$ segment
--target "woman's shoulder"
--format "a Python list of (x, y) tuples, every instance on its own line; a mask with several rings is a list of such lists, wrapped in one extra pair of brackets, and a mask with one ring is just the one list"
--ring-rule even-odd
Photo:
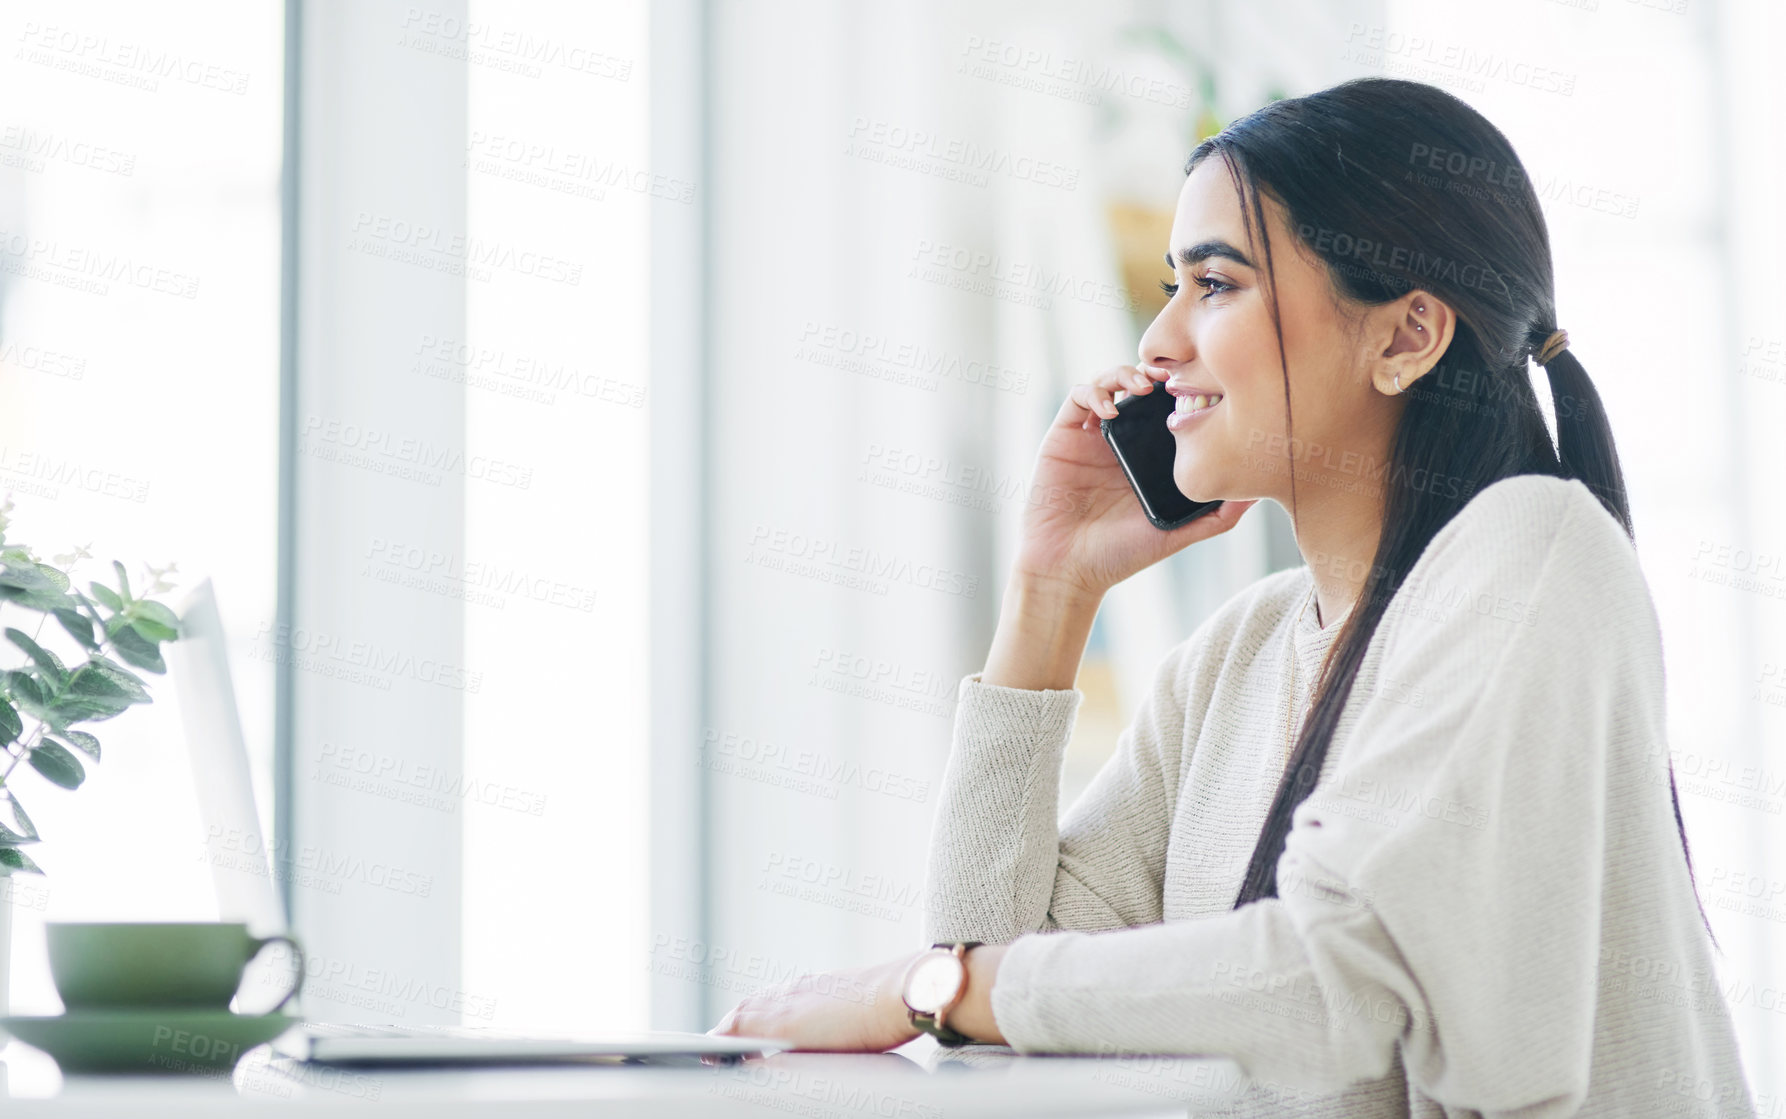
[(1512, 543), (1531, 541), (1548, 542), (1569, 517), (1597, 514), (1616, 527), (1616, 521), (1582, 481), (1546, 474), (1526, 473), (1500, 479), (1479, 490), (1436, 536), (1431, 547), (1438, 546), (1447, 533), (1462, 535), (1502, 534)]
[(1642, 580), (1630, 538), (1605, 505), (1579, 480), (1541, 474), (1523, 474), (1501, 479), (1482, 489), (1432, 538), (1405, 580), (1416, 585), (1437, 580), (1454, 584), (1459, 590), (1480, 582), (1485, 590), (1536, 590), (1541, 578), (1560, 585), (1595, 579)]
[[(1468, 646), (1477, 650), (1511, 641), (1521, 634), (1573, 649), (1584, 637), (1619, 645), (1627, 655), (1659, 656), (1660, 621), (1632, 541), (1619, 521), (1581, 480), (1530, 474), (1503, 479), (1481, 490), (1431, 540), (1388, 605), (1381, 632), (1387, 645), (1406, 644), (1407, 655), (1419, 659), (1433, 654), (1434, 646)], [(1415, 638), (1413, 627), (1426, 632)]]

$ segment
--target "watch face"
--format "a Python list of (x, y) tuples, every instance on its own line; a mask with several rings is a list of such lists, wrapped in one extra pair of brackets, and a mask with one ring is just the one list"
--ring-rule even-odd
[(921, 1013), (934, 1014), (948, 1005), (962, 985), (964, 967), (952, 952), (937, 950), (922, 956), (912, 969), (907, 980), (904, 998), (910, 1008)]

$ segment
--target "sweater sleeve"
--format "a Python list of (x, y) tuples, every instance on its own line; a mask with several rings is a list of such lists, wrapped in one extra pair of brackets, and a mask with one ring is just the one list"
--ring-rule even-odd
[(1062, 756), (1082, 697), (1078, 690), (1024, 690), (984, 684), (976, 673), (961, 682), (951, 753), (945, 769), (929, 852), (927, 942), (967, 939), (1004, 944), (1025, 933), (1060, 929), (1099, 930), (1156, 922), (1162, 917), (1162, 884), (1184, 722), (1176, 671), (1189, 641), (1165, 658), (1136, 717), (1120, 736), (1116, 750), (1061, 822), (1057, 819)]
[(1399, 1045), (1410, 1083), (1447, 1108), (1537, 1116), (1571, 1114), (1586, 1094), (1594, 1029), (1605, 823), (1605, 749), (1617, 711), (1615, 685), (1629, 651), (1659, 640), (1630, 542), (1577, 483), (1577, 493), (1558, 487), (1520, 490), (1474, 520), (1471, 531), (1438, 536), (1391, 609), (1378, 696), (1363, 706), (1345, 754), (1297, 811), (1278, 870), (1279, 895), (1219, 916), (1098, 934), (1068, 932), (1019, 938), (1006, 953), (992, 993), (994, 1014), (1010, 1044), (1023, 1052), (1168, 1052), (1230, 1055), (1260, 1084), (1324, 1093), (1388, 1074)]

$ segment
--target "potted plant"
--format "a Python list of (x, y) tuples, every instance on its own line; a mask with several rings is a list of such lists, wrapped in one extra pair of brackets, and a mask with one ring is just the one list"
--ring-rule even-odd
[[(18, 796), (19, 781), (29, 775), (65, 790), (77, 789), (86, 778), (86, 766), (101, 759), (100, 740), (82, 727), (113, 718), (135, 705), (151, 702), (148, 685), (138, 672), (165, 673), (160, 644), (177, 638), (179, 626), (173, 610), (147, 596), (169, 589), (164, 571), (154, 571), (140, 598), (132, 589), (122, 563), (112, 562), (115, 585), (93, 580), (83, 593), (66, 573), (89, 554), (82, 548), (45, 564), (25, 545), (7, 540), (11, 498), (0, 505), (0, 787), (0, 886), (10, 887), (11, 875), (43, 873), (26, 850), (40, 839)], [(0, 890), (0, 1015), (6, 1012), (10, 962), (11, 888)], [(67, 652), (60, 655), (48, 646), (61, 645)]]

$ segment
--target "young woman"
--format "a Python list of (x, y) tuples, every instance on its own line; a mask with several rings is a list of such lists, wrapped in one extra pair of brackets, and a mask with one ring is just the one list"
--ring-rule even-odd
[[(1684, 1115), (1710, 1098), (1743, 1115), (1750, 1109), (1728, 1011), (1719, 995), (1668, 763), (1658, 620), (1633, 550), (1625, 487), (1601, 400), (1557, 325), (1550, 245), (1536, 196), (1505, 136), (1456, 97), (1417, 82), (1368, 79), (1261, 108), (1193, 152), (1170, 234), (1171, 300), (1140, 341), (1140, 361), (1074, 387), (1042, 441), (1034, 481), (1086, 499), (1029, 509), (986, 668), (963, 681), (931, 850), (927, 950), (851, 976), (883, 994), (871, 1007), (834, 998), (832, 976), (744, 1000), (716, 1029), (828, 1049), (885, 1049), (918, 1035), (1008, 1044), (1023, 1052), (1218, 1054), (1243, 1065), (1257, 1111), (1329, 1115)], [(1167, 656), (1114, 756), (1057, 825), (1059, 767), (1081, 695), (1072, 686), (1100, 599), (1113, 584), (1231, 526), (1260, 498), (1289, 509), (1306, 566), (1266, 577), (1237, 595)], [(1169, 533), (1148, 524), (1097, 428), (1119, 393), (1174, 393), (1175, 482), (1191, 499), (1224, 501), (1217, 511)], [(1528, 358), (1546, 369), (1558, 433), (1554, 448), (1530, 381)]]

